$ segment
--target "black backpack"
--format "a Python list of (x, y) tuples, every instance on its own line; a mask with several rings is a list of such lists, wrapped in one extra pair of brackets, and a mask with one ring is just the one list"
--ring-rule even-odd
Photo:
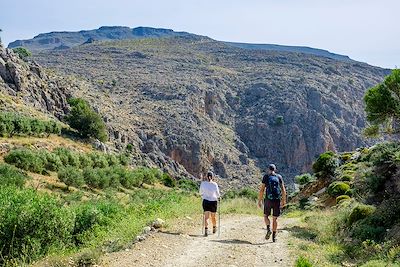
[(268, 183), (266, 186), (266, 190), (267, 198), (271, 200), (280, 200), (281, 198), (281, 191), (280, 180), (278, 176), (276, 175), (273, 175), (269, 176), (267, 181)]

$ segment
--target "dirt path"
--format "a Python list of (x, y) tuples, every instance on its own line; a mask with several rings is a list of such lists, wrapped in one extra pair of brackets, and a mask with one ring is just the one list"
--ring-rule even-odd
[(201, 237), (201, 220), (186, 219), (179, 226), (171, 227), (164, 231), (153, 234), (145, 241), (135, 244), (131, 250), (109, 254), (104, 257), (103, 264), (110, 267), (125, 266), (167, 266), (171, 267), (180, 266), (273, 266), (293, 266), (294, 260), (289, 257), (288, 239), (289, 233), (283, 229), (291, 223), (290, 219), (280, 219), (277, 242), (273, 243), (264, 239), (265, 231), (263, 222), (261, 217), (248, 215), (240, 216), (236, 215), (224, 218), (221, 222), (221, 233), (219, 238), (217, 234), (206, 237)]

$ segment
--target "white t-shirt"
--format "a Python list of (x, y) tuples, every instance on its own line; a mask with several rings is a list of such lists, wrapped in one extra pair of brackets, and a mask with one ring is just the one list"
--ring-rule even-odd
[(210, 201), (217, 201), (220, 196), (219, 188), (217, 184), (218, 183), (216, 183), (212, 181), (210, 182), (206, 181), (202, 181), (200, 187), (200, 194), (203, 200), (204, 199)]

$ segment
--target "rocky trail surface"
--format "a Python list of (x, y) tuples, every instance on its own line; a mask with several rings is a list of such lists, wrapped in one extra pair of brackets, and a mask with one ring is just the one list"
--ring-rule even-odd
[(109, 254), (104, 257), (102, 266), (190, 266), (293, 266), (294, 261), (290, 256), (290, 249), (288, 245), (288, 241), (290, 233), (284, 229), (291, 224), (291, 219), (281, 219), (278, 231), (278, 239), (276, 243), (264, 239), (265, 229), (262, 218), (257, 216), (249, 215), (240, 216), (236, 215), (227, 217), (221, 218), (221, 228), (220, 237), (216, 234), (203, 237), (201, 231), (201, 218), (196, 221), (195, 219), (187, 218), (178, 225), (171, 226), (164, 230), (149, 236), (145, 241), (137, 243), (130, 250)]

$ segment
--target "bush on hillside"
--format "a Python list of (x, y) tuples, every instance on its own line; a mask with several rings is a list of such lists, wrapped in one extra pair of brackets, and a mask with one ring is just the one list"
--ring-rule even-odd
[(50, 249), (63, 248), (69, 245), (71, 236), (74, 226), (74, 214), (67, 209), (55, 198), (45, 194), (38, 194), (35, 190), (29, 189), (18, 189), (11, 187), (0, 187), (0, 216), (1, 220), (0, 227), (0, 236), (2, 251), (1, 250), (2, 258), (0, 262), (12, 258), (25, 258), (27, 261), (35, 259), (46, 254)]
[(91, 159), (90, 155), (84, 153), (80, 153), (78, 156), (79, 158), (80, 168), (83, 169), (87, 167), (93, 167), (94, 164), (92, 158)]
[(28, 178), (29, 178), (26, 174), (26, 173), (15, 167), (11, 165), (5, 164), (0, 164), (0, 186), (10, 186), (23, 187), (23, 186)]
[(162, 177), (162, 174), (160, 170), (155, 168), (144, 168), (142, 167), (137, 169), (136, 168), (135, 172), (144, 174), (143, 175), (143, 183), (151, 185), (155, 183), (156, 181), (160, 181)]
[(24, 170), (33, 172), (38, 173), (43, 173), (45, 165), (45, 160), (40, 156), (38, 154), (31, 150), (22, 148), (23, 149), (18, 149), (10, 151), (4, 158), (4, 161), (17, 167)]
[(342, 195), (348, 194), (350, 189), (350, 185), (344, 182), (337, 181), (332, 183), (328, 186), (328, 187), (327, 191), (330, 196), (336, 197)]
[(61, 168), (63, 164), (59, 156), (56, 154), (49, 152), (46, 150), (42, 150), (36, 152), (43, 160), (45, 164), (44, 167), (44, 169), (51, 171), (57, 171)]
[(75, 238), (75, 243), (78, 245), (83, 243), (85, 238), (85, 234), (90, 231), (96, 226), (106, 226), (111, 224), (112, 220), (123, 214), (123, 207), (118, 203), (114, 201), (108, 200), (92, 200), (79, 205), (78, 205), (73, 208), (76, 214), (75, 223), (73, 234)]
[(80, 135), (84, 138), (88, 138), (90, 137), (98, 139), (103, 142), (107, 140), (107, 134), (105, 124), (101, 117), (92, 109), (87, 101), (79, 98), (70, 98), (68, 101), (71, 107), (70, 113), (66, 116), (66, 120), (70, 126), (78, 131)]
[(32, 56), (32, 54), (27, 48), (23, 47), (17, 47), (12, 49), (14, 53), (16, 53), (20, 58), (24, 59), (28, 57)]
[(58, 172), (58, 176), (59, 180), (63, 182), (68, 186), (81, 187), (85, 182), (83, 175), (81, 170), (77, 169), (76, 167), (68, 166), (64, 168), (63, 168)]
[(177, 185), (177, 184), (176, 180), (167, 173), (163, 173), (162, 178), (161, 180), (164, 185), (168, 187), (176, 187)]
[(362, 204), (359, 204), (353, 208), (350, 214), (348, 219), (348, 223), (351, 225), (357, 221), (358, 221), (365, 218), (373, 213), (376, 209), (374, 206)]
[(224, 198), (229, 199), (241, 197), (250, 199), (251, 200), (257, 200), (258, 196), (258, 192), (255, 190), (251, 188), (247, 187), (240, 189), (235, 189), (227, 191), (224, 195)]
[(39, 136), (43, 134), (55, 134), (60, 135), (62, 130), (61, 124), (54, 121), (49, 121), (41, 120), (18, 114), (14, 113), (6, 112), (0, 112), (0, 135), (6, 137), (17, 135), (30, 135)]
[(192, 192), (196, 192), (199, 191), (200, 182), (195, 181), (193, 180), (185, 179), (181, 178), (183, 179), (178, 180), (178, 187), (183, 190)]
[(54, 153), (59, 157), (63, 165), (66, 166), (79, 167), (80, 165), (79, 153), (73, 151), (69, 149), (61, 147), (57, 147), (53, 152)]
[(353, 177), (351, 175), (347, 174), (342, 174), (344, 175), (340, 176), (340, 180), (344, 182), (349, 182), (353, 180)]
[(93, 163), (93, 167), (96, 168), (104, 168), (109, 166), (108, 163), (107, 158), (106, 158), (104, 153), (97, 152), (93, 152), (89, 154), (89, 156), (91, 159)]
[(336, 200), (336, 204), (338, 204), (342, 201), (351, 200), (351, 197), (347, 195), (341, 195), (337, 197)]
[(325, 178), (334, 175), (336, 167), (338, 167), (338, 161), (335, 154), (331, 151), (327, 151), (329, 152), (322, 153), (313, 164), (312, 168), (318, 178)]
[(301, 175), (295, 176), (295, 180), (297, 184), (303, 185), (307, 184), (313, 180), (313, 176), (311, 174), (307, 173)]

